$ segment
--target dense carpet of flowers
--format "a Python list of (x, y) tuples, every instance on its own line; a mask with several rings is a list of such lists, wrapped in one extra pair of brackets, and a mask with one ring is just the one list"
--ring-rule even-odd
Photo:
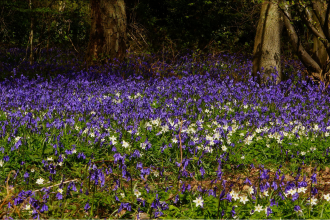
[[(330, 218), (330, 196), (328, 187), (330, 134), (329, 108), (330, 99), (328, 89), (314, 86), (303, 78), (294, 77), (277, 85), (273, 83), (259, 86), (251, 76), (251, 60), (247, 57), (222, 54), (216, 56), (210, 55), (198, 60), (192, 55), (181, 55), (173, 61), (163, 61), (156, 55), (131, 56), (125, 64), (106, 64), (101, 68), (92, 66), (88, 71), (72, 65), (80, 59), (77, 54), (70, 63), (52, 58), (30, 66), (19, 57), (26, 51), (17, 49), (12, 49), (0, 54), (1, 70), (20, 77), (9, 77), (0, 83), (0, 218), (211, 218)], [(24, 72), (47, 71), (53, 77), (39, 76), (33, 79), (27, 78)], [(289, 60), (286, 67), (298, 68), (299, 64)], [(62, 52), (56, 49), (55, 54), (61, 57)]]

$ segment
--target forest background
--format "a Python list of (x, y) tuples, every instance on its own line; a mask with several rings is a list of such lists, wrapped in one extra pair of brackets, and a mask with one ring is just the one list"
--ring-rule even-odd
[[(271, 57), (279, 55), (283, 58), (301, 59), (311, 76), (315, 73), (321, 75), (323, 70), (323, 81), (327, 81), (325, 74), (328, 70), (326, 61), (328, 56), (323, 44), (327, 46), (329, 32), (323, 30), (329, 27), (324, 24), (329, 23), (329, 12), (326, 1), (291, 1), (275, 0), (271, 1), (257, 0), (198, 0), (194, 1), (186, 0), (166, 0), (162, 1), (142, 0), (118, 0), (114, 1), (96, 0), (16, 0), (12, 1), (7, 0), (0, 3), (0, 38), (1, 48), (20, 47), (26, 48), (26, 59), (30, 60), (31, 65), (42, 57), (40, 50), (54, 48), (69, 48), (79, 53), (94, 54), (88, 46), (93, 34), (91, 30), (97, 29), (91, 24), (98, 16), (93, 16), (91, 10), (95, 12), (95, 7), (101, 8), (102, 4), (116, 5), (120, 8), (122, 4), (125, 11), (121, 16), (125, 19), (124, 26), (125, 38), (125, 48), (130, 52), (138, 53), (142, 52), (153, 53), (161, 51), (171, 52), (174, 58), (176, 52), (186, 49), (190, 49), (199, 54), (225, 52), (246, 54), (254, 56), (253, 74), (261, 70), (262, 64), (267, 67), (275, 63), (274, 58), (270, 63), (264, 60), (270, 58), (264, 55), (269, 48)], [(265, 35), (272, 35), (278, 29), (281, 44), (276, 48), (268, 46), (261, 38)], [(271, 18), (271, 8), (276, 8), (280, 21), (267, 24), (277, 16)], [(260, 42), (264, 43), (262, 52), (258, 55), (256, 45)], [(323, 55), (318, 54), (320, 48), (323, 49)], [(275, 40), (267, 38), (271, 45)], [(262, 20), (264, 12), (268, 19)], [(270, 32), (262, 27), (271, 27)], [(319, 40), (320, 35), (325, 41)], [(98, 61), (103, 57), (97, 56)], [(109, 57), (115, 58), (116, 54)], [(287, 12), (282, 8), (288, 8)], [(318, 29), (316, 19), (319, 23)], [(316, 34), (315, 30), (321, 32)], [(289, 20), (285, 24), (285, 19)], [(91, 58), (86, 60), (91, 62)]]

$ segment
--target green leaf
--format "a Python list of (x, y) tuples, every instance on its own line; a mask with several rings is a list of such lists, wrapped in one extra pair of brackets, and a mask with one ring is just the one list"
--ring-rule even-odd
[(180, 211), (180, 209), (173, 205), (170, 205), (169, 208), (169, 210), (173, 210)]

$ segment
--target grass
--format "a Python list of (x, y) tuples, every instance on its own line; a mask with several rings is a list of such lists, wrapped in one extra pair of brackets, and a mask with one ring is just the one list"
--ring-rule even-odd
[(293, 78), (280, 84), (257, 85), (249, 74), (252, 65), (249, 57), (232, 54), (205, 55), (197, 57), (193, 52), (181, 53), (175, 59), (169, 54), (154, 54), (130, 55), (125, 63), (116, 63), (93, 66), (87, 70), (81, 55), (53, 49), (47, 56), (43, 56), (32, 66), (23, 60), (26, 51), (18, 49), (1, 50), (0, 59), (2, 71), (7, 78), (0, 84), (0, 202), (0, 218), (7, 218), (143, 218), (256, 218), (329, 218), (329, 131), (329, 95), (318, 92), (314, 86), (299, 76), (301, 66), (297, 61), (283, 60), (285, 70)]

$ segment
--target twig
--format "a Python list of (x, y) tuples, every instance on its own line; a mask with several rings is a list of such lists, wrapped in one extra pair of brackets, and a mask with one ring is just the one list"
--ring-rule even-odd
[(182, 165), (183, 156), (182, 149), (182, 145), (181, 136), (182, 124), (183, 122), (181, 118), (181, 122), (179, 134), (180, 149), (181, 159), (181, 163), (180, 168)]
[[(72, 180), (68, 180), (64, 182), (57, 184), (47, 187), (47, 188), (51, 188), (62, 184), (70, 182), (74, 182), (78, 180), (79, 179), (76, 179)], [(42, 190), (40, 189), (38, 190), (34, 190), (34, 192), (37, 192)]]

